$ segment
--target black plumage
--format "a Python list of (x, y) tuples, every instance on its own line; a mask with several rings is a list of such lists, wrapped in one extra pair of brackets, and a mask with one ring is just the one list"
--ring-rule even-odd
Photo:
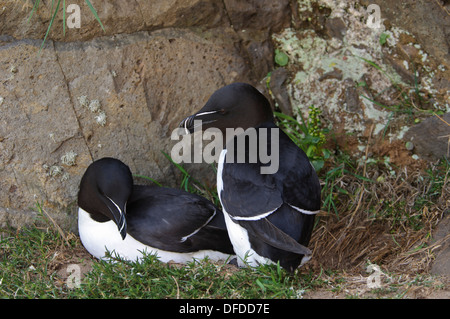
[(232, 246), (230, 242), (221, 210), (208, 200), (201, 196), (189, 193), (179, 189), (154, 186), (144, 186), (134, 185), (132, 194), (127, 204), (127, 218), (128, 233), (144, 244), (160, 249), (182, 253), (203, 250), (214, 250), (226, 253), (233, 254)]
[[(116, 250), (126, 255), (136, 247), (147, 246), (152, 250), (158, 250), (177, 253), (192, 253), (200, 251), (215, 251), (227, 254), (234, 254), (233, 250), (227, 231), (222, 212), (212, 202), (201, 196), (188, 193), (180, 189), (168, 188), (149, 185), (134, 185), (131, 172), (125, 164), (119, 160), (112, 158), (103, 158), (94, 162), (89, 166), (81, 180), (78, 198), (78, 206), (85, 212), (79, 212), (79, 230), (83, 245), (97, 257), (102, 259), (105, 245), (108, 250)], [(103, 230), (102, 225), (112, 220), (117, 226), (117, 232), (120, 236), (108, 230), (108, 236), (112, 238), (105, 238), (99, 235)], [(132, 237), (131, 244), (122, 244), (129, 239), (126, 237)], [(130, 256), (136, 256), (135, 252), (130, 252)]]
[[(277, 148), (280, 161), (278, 171), (274, 174), (261, 174), (261, 167), (269, 165), (260, 162), (254, 163), (247, 161), (243, 163), (238, 163), (236, 158), (229, 162), (226, 155), (223, 166), (222, 175), (223, 188), (220, 192), (220, 197), (223, 208), (235, 222), (242, 226), (249, 232), (250, 242), (253, 248), (257, 253), (274, 261), (280, 261), (281, 266), (292, 271), (298, 267), (304, 254), (312, 254), (306, 247), (309, 243), (314, 223), (315, 214), (320, 208), (320, 183), (306, 155), (285, 133), (280, 130)], [(277, 128), (273, 122), (267, 122), (256, 128), (258, 133), (260, 128)], [(270, 212), (266, 217), (255, 220), (245, 220), (263, 215)], [(267, 149), (272, 150), (270, 134), (268, 134), (268, 144)], [(300, 213), (297, 208), (310, 212), (311, 214)], [(238, 144), (235, 137), (234, 148)], [(237, 148), (233, 154), (238, 153)], [(246, 154), (246, 159), (251, 158)]]
[[(318, 177), (305, 153), (281, 130), (276, 126), (269, 101), (258, 90), (246, 83), (234, 83), (216, 91), (201, 110), (181, 122), (180, 126), (191, 132), (193, 120), (203, 120), (202, 130), (212, 127), (220, 129), (224, 135), (225, 147), (222, 152), (226, 152), (219, 166), (217, 179), (218, 183), (218, 191), (224, 213), (228, 215), (233, 224), (227, 223), (228, 228), (235, 251), (239, 252), (239, 246), (248, 247), (241, 235), (233, 238), (232, 229), (236, 230), (234, 223), (246, 230), (251, 249), (258, 255), (279, 264), (290, 271), (294, 271), (301, 263), (305, 256), (309, 258), (311, 254), (310, 250), (306, 247), (309, 243), (314, 223), (315, 214), (320, 210), (321, 190)], [(259, 154), (260, 138), (265, 131), (265, 150), (276, 150), (279, 155), (279, 166), (276, 172), (269, 174), (261, 174), (261, 167), (269, 166), (259, 159), (255, 162), (251, 160), (254, 152)], [(244, 150), (239, 149), (237, 139), (243, 136), (226, 136), (227, 129), (239, 127), (248, 130), (255, 129), (258, 140), (257, 146), (246, 142)], [(278, 130), (278, 140), (272, 140), (270, 130)], [(238, 161), (237, 154), (243, 154), (245, 159), (243, 163)]]

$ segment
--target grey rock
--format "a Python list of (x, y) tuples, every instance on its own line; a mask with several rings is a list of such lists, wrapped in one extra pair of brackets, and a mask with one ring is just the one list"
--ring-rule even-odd
[(233, 27), (237, 30), (247, 29), (262, 30), (277, 32), (285, 28), (290, 26), (291, 16), (290, 1), (288, 0), (275, 1), (267, 0), (252, 0), (248, 1), (232, 0), (224, 0), (225, 7), (231, 23)]
[(336, 38), (340, 40), (343, 40), (347, 30), (346, 26), (344, 22), (341, 18), (331, 18), (326, 20), (325, 27), (325, 31), (328, 36)]
[(427, 160), (435, 161), (444, 157), (450, 158), (450, 125), (449, 127), (450, 119), (450, 113), (447, 113), (439, 117), (432, 116), (410, 128), (405, 134), (405, 141), (411, 141), (414, 146), (414, 152), (421, 157)]
[(447, 64), (450, 58), (450, 42), (448, 41), (450, 33), (448, 14), (448, 4), (446, 10), (438, 1), (416, 0), (393, 1), (389, 0), (374, 0), (370, 1), (379, 5), (382, 11), (382, 18), (389, 20), (390, 24), (406, 29), (416, 36), (419, 42), (425, 49), (429, 53)]
[(281, 67), (274, 70), (271, 75), (270, 84), (270, 89), (278, 105), (283, 113), (292, 116), (293, 113), (289, 95), (287, 91), (287, 84), (286, 80), (288, 80), (288, 71), (284, 68)]
[(440, 246), (436, 253), (436, 259), (434, 260), (430, 273), (437, 275), (444, 275), (450, 278), (450, 238), (446, 238), (450, 233), (450, 216), (447, 212), (447, 216), (442, 219), (439, 223), (433, 235), (433, 242), (441, 241)]
[[(229, 25), (224, 6), (221, 0), (157, 0), (147, 1), (143, 0), (131, 1), (121, 1), (115, 0), (93, 3), (100, 19), (105, 28), (104, 32), (84, 0), (72, 0), (69, 4), (76, 4), (80, 6), (81, 28), (66, 28), (66, 35), (63, 34), (63, 27), (62, 14), (57, 14), (48, 38), (58, 41), (74, 41), (89, 40), (96, 37), (141, 31), (151, 31), (157, 29), (169, 27), (179, 27), (183, 28), (199, 26), (210, 28)], [(28, 22), (33, 3), (23, 4), (15, 2), (3, 6), (1, 14), (0, 34), (12, 36), (17, 39), (31, 38), (36, 39), (42, 39), (45, 34), (47, 27), (52, 15), (52, 2), (45, 2), (41, 1), (38, 9)]]
[[(235, 81), (251, 81), (250, 70), (242, 57), (236, 44), (239, 40), (232, 29), (221, 29), (222, 38), (212, 30), (206, 35), (189, 30), (167, 28), (151, 32), (139, 32), (128, 35), (108, 36), (82, 42), (52, 42), (37, 56), (40, 40), (22, 40), (9, 43), (0, 48), (0, 94), (2, 101), (0, 108), (0, 206), (3, 210), (4, 220), (13, 221), (17, 212), (28, 211), (38, 202), (57, 220), (74, 219), (79, 181), (86, 168), (93, 160), (106, 156), (116, 157), (128, 164), (134, 173), (151, 177), (168, 186), (178, 186), (178, 173), (161, 152), (169, 153), (176, 142), (170, 139), (171, 133), (182, 119), (201, 107), (217, 88)], [(204, 165), (193, 165), (191, 172), (207, 178), (212, 175)], [(94, 99), (99, 101), (95, 108), (89, 106)]]

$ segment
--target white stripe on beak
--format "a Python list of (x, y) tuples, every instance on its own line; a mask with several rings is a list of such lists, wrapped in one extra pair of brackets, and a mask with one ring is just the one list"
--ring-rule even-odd
[[(119, 220), (117, 221), (119, 232), (122, 234), (123, 231), (125, 226), (126, 226), (125, 214), (120, 208), (112, 199), (105, 195), (105, 197), (109, 199), (112, 202), (119, 212), (120, 216)], [(126, 208), (126, 203), (125, 205), (125, 210)]]

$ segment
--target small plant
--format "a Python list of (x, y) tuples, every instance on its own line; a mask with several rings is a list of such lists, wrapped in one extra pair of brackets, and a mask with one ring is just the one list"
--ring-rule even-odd
[[(182, 176), (182, 180), (180, 188), (188, 192), (202, 195), (210, 200), (216, 205), (220, 206), (220, 202), (215, 187), (213, 188), (207, 186), (196, 179), (181, 165), (177, 163), (171, 158), (169, 154), (162, 152), (165, 157), (181, 172)], [(215, 174), (216, 170), (214, 166), (211, 166)]]
[(275, 62), (276, 64), (282, 67), (287, 65), (289, 60), (287, 54), (282, 51), (281, 51), (278, 49), (276, 49), (275, 52), (275, 58), (274, 56)]
[(389, 39), (389, 34), (385, 33), (382, 33), (380, 36), (379, 41), (381, 45), (382, 45), (386, 44), (388, 37)]
[(310, 160), (316, 171), (320, 171), (323, 167), (326, 160), (331, 156), (331, 152), (323, 147), (326, 140), (326, 135), (329, 131), (323, 127), (320, 118), (321, 110), (313, 106), (309, 106), (309, 117), (307, 122), (299, 111), (299, 115), (301, 119), (301, 123), (291, 116), (278, 112), (274, 112), (274, 113), (278, 120), (280, 126), (285, 132), (299, 147), (303, 149)]

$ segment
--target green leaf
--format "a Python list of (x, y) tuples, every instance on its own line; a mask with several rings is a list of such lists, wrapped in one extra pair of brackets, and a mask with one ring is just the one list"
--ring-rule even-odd
[(324, 161), (322, 160), (312, 160), (311, 163), (313, 166), (316, 172), (320, 171), (323, 167), (324, 165)]
[(279, 66), (283, 66), (282, 67), (287, 65), (289, 60), (288, 56), (283, 52), (277, 49), (275, 51), (275, 61)]
[(266, 289), (264, 285), (263, 285), (259, 279), (256, 279), (256, 283), (261, 289), (264, 294), (266, 290)]
[(357, 83), (356, 87), (367, 87), (367, 83), (365, 81), (361, 81)]
[(308, 144), (313, 144), (315, 145), (319, 143), (320, 141), (320, 137), (312, 136), (313, 135), (308, 135), (303, 139), (303, 143)]
[(379, 41), (381, 45), (382, 45), (386, 44), (388, 37), (389, 39), (389, 34), (383, 33), (380, 36), (380, 37)]
[(330, 158), (332, 154), (330, 150), (326, 149), (324, 149), (323, 148), (322, 153), (324, 157), (324, 159), (326, 159)]

